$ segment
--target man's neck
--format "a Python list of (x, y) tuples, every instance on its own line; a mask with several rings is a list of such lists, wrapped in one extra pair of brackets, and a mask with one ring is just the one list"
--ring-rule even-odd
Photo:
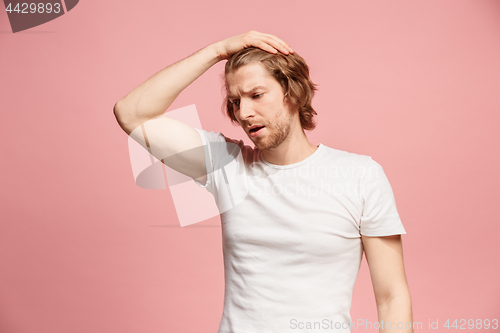
[(302, 129), (294, 132), (298, 134), (292, 137), (292, 133), (277, 147), (272, 150), (263, 150), (262, 153), (264, 157), (269, 163), (277, 165), (286, 165), (298, 163), (312, 155), (319, 147), (311, 144)]

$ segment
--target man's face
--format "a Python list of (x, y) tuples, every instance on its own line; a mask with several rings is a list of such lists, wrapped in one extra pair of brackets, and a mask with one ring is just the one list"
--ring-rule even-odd
[[(298, 122), (298, 112), (294, 117), (290, 102), (284, 100), (284, 94), (280, 84), (274, 78), (268, 74), (263, 66), (258, 63), (254, 63), (241, 67), (226, 75), (226, 82), (228, 97), (229, 101), (233, 103), (233, 108), (234, 114), (240, 125), (259, 150), (272, 150), (279, 146), (289, 135), (296, 117)], [(255, 125), (265, 126), (252, 136), (252, 132), (248, 128)]]

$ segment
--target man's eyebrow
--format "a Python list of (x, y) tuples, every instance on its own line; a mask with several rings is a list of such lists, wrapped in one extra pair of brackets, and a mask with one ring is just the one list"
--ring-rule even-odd
[[(265, 89), (265, 87), (263, 86), (257, 86), (253, 88), (247, 92), (243, 92), (243, 95), (247, 95), (252, 93), (258, 90)], [(231, 94), (231, 93), (228, 92), (228, 98), (231, 99), (236, 97), (236, 96)]]

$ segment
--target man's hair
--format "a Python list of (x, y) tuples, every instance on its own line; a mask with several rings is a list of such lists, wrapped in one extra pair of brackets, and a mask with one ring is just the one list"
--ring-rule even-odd
[[(312, 99), (316, 90), (317, 85), (313, 83), (309, 76), (309, 67), (303, 58), (295, 52), (285, 55), (280, 52), (273, 54), (258, 48), (250, 47), (241, 50), (232, 55), (227, 62), (225, 66), (225, 76), (243, 66), (254, 63), (260, 63), (272, 77), (274, 77), (281, 86), (284, 94), (298, 109), (301, 125), (304, 130), (313, 130), (316, 126), (313, 116), (317, 114), (311, 105)], [(238, 123), (234, 114), (233, 105), (229, 100), (227, 94), (227, 83), (224, 79), (224, 86), (226, 93), (223, 106), (223, 110), (230, 119), (232, 123)]]

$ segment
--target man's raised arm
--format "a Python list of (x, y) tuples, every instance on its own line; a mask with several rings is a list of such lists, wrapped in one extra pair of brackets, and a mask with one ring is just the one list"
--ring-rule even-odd
[(209, 45), (190, 56), (165, 68), (148, 79), (126, 95), (116, 103), (113, 110), (120, 127), (128, 134), (142, 123), (163, 114), (183, 90), (212, 66), (223, 59), (227, 59), (234, 53), (244, 48), (252, 46), (257, 47), (272, 53), (280, 52), (287, 54), (293, 51), (288, 44), (275, 36), (254, 31), (223, 40)]
[(128, 134), (142, 123), (148, 120), (156, 117), (164, 113), (180, 93), (183, 90), (212, 66), (221, 60), (214, 43), (202, 49), (190, 56), (165, 68), (148, 79), (133, 90), (115, 104), (114, 109), (115, 116), (121, 128)]

